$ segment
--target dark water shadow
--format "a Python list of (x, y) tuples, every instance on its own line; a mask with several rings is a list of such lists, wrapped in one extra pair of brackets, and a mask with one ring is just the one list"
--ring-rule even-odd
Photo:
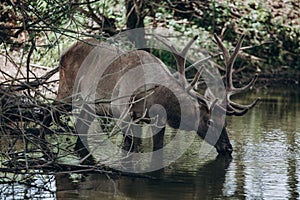
[(231, 161), (231, 158), (227, 157), (217, 157), (216, 159), (206, 163), (196, 171), (190, 172), (176, 172), (172, 173), (164, 172), (164, 176), (154, 178), (154, 179), (130, 177), (111, 177), (106, 175), (93, 173), (83, 175), (78, 182), (72, 181), (69, 174), (56, 174), (56, 193), (57, 199), (67, 199), (65, 198), (79, 199), (83, 198), (90, 199), (104, 199), (111, 198), (122, 199), (126, 198), (133, 199), (196, 199), (220, 197), (222, 196), (222, 190), (226, 175), (226, 172)]

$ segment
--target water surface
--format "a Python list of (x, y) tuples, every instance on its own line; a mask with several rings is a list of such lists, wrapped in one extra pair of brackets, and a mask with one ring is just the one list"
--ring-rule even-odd
[(197, 138), (184, 155), (162, 171), (148, 174), (154, 178), (108, 176), (95, 173), (73, 174), (57, 173), (49, 175), (40, 175), (32, 176), (29, 184), (12, 182), (8, 184), (7, 182), (0, 184), (0, 198), (16, 199), (28, 198), (51, 199), (157, 199), (299, 199), (300, 185), (299, 181), (300, 175), (300, 88), (283, 88), (275, 90), (262, 89), (243, 96), (241, 103), (249, 103), (257, 96), (262, 97), (262, 102), (245, 115), (241, 117), (228, 117), (227, 121), (230, 138), (234, 148), (232, 158), (217, 157), (215, 151), (205, 156), (199, 156), (199, 149), (203, 141)]

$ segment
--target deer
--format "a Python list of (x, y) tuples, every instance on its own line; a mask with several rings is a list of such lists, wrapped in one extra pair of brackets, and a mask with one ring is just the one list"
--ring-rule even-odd
[[(118, 84), (124, 75), (133, 73), (138, 66), (145, 66), (142, 70), (148, 70), (147, 75), (153, 81), (158, 74), (163, 84), (157, 84), (153, 83), (129, 93), (130, 97), (123, 101), (119, 101), (119, 106), (114, 106), (112, 101), (105, 104), (95, 104), (93, 109), (86, 103), (82, 109), (76, 122), (76, 131), (78, 135), (86, 135), (94, 115), (99, 116), (111, 116), (122, 119), (126, 122), (130, 121), (149, 123), (154, 123), (153, 116), (157, 117), (155, 122), (157, 126), (153, 130), (153, 152), (163, 148), (165, 130), (167, 125), (174, 129), (180, 129), (184, 131), (194, 131), (201, 138), (214, 147), (219, 155), (231, 155), (233, 151), (224, 119), (224, 115), (235, 116), (241, 116), (245, 114), (257, 104), (259, 97), (247, 105), (242, 105), (232, 101), (230, 97), (235, 94), (245, 91), (252, 87), (257, 79), (257, 73), (245, 87), (237, 88), (233, 85), (232, 75), (234, 70), (233, 66), (242, 45), (244, 34), (240, 37), (232, 54), (225, 47), (220, 38), (215, 33), (214, 38), (223, 56), (225, 65), (225, 98), (221, 100), (217, 99), (209, 92), (203, 95), (193, 90), (204, 69), (203, 65), (196, 73), (192, 81), (188, 81), (185, 74), (186, 56), (188, 51), (196, 40), (198, 35), (191, 39), (183, 49), (179, 51), (167, 41), (160, 37), (156, 38), (169, 49), (175, 59), (177, 70), (176, 75), (172, 74), (168, 68), (159, 58), (144, 50), (123, 51), (103, 42), (99, 42), (94, 39), (89, 39), (78, 41), (66, 50), (60, 57), (60, 74), (58, 91), (55, 104), (71, 105), (74, 98), (74, 89), (79, 93), (84, 93), (87, 89), (96, 91), (96, 99), (112, 99), (115, 88), (126, 97), (126, 84)], [(135, 129), (124, 123), (122, 131), (124, 136), (123, 149), (130, 152), (134, 149)], [(85, 144), (84, 137), (78, 137), (75, 149), (83, 148), (84, 150), (80, 152), (80, 157), (91, 156), (88, 149), (84, 148)], [(96, 84), (92, 84), (92, 80), (100, 74), (101, 78)], [(130, 84), (137, 82), (139, 77), (133, 76)], [(45, 126), (50, 123), (49, 119), (45, 121)], [(160, 113), (162, 107), (165, 114)], [(208, 129), (214, 130), (208, 133)], [(215, 110), (217, 114), (212, 115)], [(68, 110), (72, 109), (69, 105)]]

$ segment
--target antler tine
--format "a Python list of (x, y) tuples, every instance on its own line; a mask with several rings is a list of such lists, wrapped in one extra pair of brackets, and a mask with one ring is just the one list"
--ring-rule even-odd
[(251, 104), (247, 105), (242, 105), (234, 102), (229, 99), (227, 99), (227, 107), (226, 114), (229, 115), (234, 115), (239, 116), (243, 115), (251, 109), (257, 104), (260, 99), (261, 98), (258, 98), (254, 100)]
[(230, 105), (229, 103), (227, 106), (226, 114), (229, 115), (241, 116), (245, 114), (257, 104), (260, 99), (261, 98), (257, 98), (257, 99), (252, 102), (252, 103), (248, 105), (244, 105), (238, 104), (234, 102), (230, 101)]
[(201, 75), (204, 69), (204, 66), (202, 65), (199, 70), (198, 70), (191, 83), (186, 87), (186, 91), (188, 91), (192, 89), (196, 84), (198, 82)]
[(226, 109), (226, 115), (233, 116), (233, 115), (236, 116), (241, 116), (247, 113), (249, 109), (245, 109), (241, 110), (235, 109), (230, 105), (228, 105)]
[(214, 33), (214, 38), (218, 46), (221, 50), (223, 54), (225, 61), (226, 65), (228, 61), (230, 56), (229, 53), (229, 52), (225, 47), (218, 36), (215, 34)]
[(236, 58), (242, 45), (242, 43), (244, 39), (245, 35), (242, 35), (239, 40), (235, 48), (233, 53), (228, 61), (226, 62), (229, 62), (225, 64), (232, 68)]
[(188, 51), (192, 45), (198, 37), (198, 35), (194, 36), (183, 49), (181, 52), (177, 51), (176, 48), (163, 38), (157, 35), (155, 35), (156, 38), (166, 46), (170, 49), (175, 58), (177, 65), (177, 69), (179, 73), (185, 77), (185, 67), (186, 55)]
[(218, 99), (215, 99), (212, 103), (210, 107), (210, 112), (212, 112), (212, 111), (216, 105), (216, 104), (218, 101)]
[(185, 58), (188, 51), (194, 42), (197, 40), (198, 36), (197, 34), (196, 36), (195, 36), (189, 41), (185, 47), (181, 52), (182, 57), (184, 57)]
[(231, 94), (234, 94), (239, 93), (248, 89), (252, 87), (256, 81), (258, 77), (258, 74), (255, 74), (254, 78), (250, 81), (247, 85), (240, 88), (233, 88), (231, 92)]
[(233, 109), (237, 109), (242, 110), (248, 109), (248, 110), (254, 107), (260, 99), (261, 98), (256, 98), (258, 99), (255, 99), (252, 103), (248, 105), (244, 105), (238, 104), (234, 102), (231, 101), (230, 104)]
[(233, 65), (240, 49), (245, 35), (242, 35), (237, 44), (232, 55), (230, 56), (229, 52), (223, 44), (220, 39), (215, 33), (214, 36), (214, 37), (217, 43), (217, 44), (221, 50), (224, 56), (225, 63), (226, 67), (226, 86), (232, 90), (234, 90), (234, 87), (232, 81)]
[(173, 45), (169, 44), (167, 40), (157, 35), (154, 36), (167, 47), (171, 50), (172, 53), (175, 58), (177, 64), (177, 68), (178, 72), (182, 75), (184, 75), (184, 70), (185, 58), (182, 58), (180, 54), (175, 48)]

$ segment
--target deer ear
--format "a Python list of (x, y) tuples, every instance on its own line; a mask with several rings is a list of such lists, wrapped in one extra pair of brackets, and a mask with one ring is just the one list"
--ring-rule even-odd
[(210, 109), (209, 108), (209, 103), (202, 98), (198, 98), (197, 96), (197, 100), (200, 105), (203, 105), (199, 108), (201, 109), (205, 109), (205, 112), (209, 113)]
[(212, 110), (213, 110), (215, 106), (218, 101), (218, 100), (215, 96), (211, 91), (209, 88), (207, 89), (206, 89), (204, 97), (207, 99), (208, 99), (210, 104), (208, 106), (210, 112), (212, 112)]

